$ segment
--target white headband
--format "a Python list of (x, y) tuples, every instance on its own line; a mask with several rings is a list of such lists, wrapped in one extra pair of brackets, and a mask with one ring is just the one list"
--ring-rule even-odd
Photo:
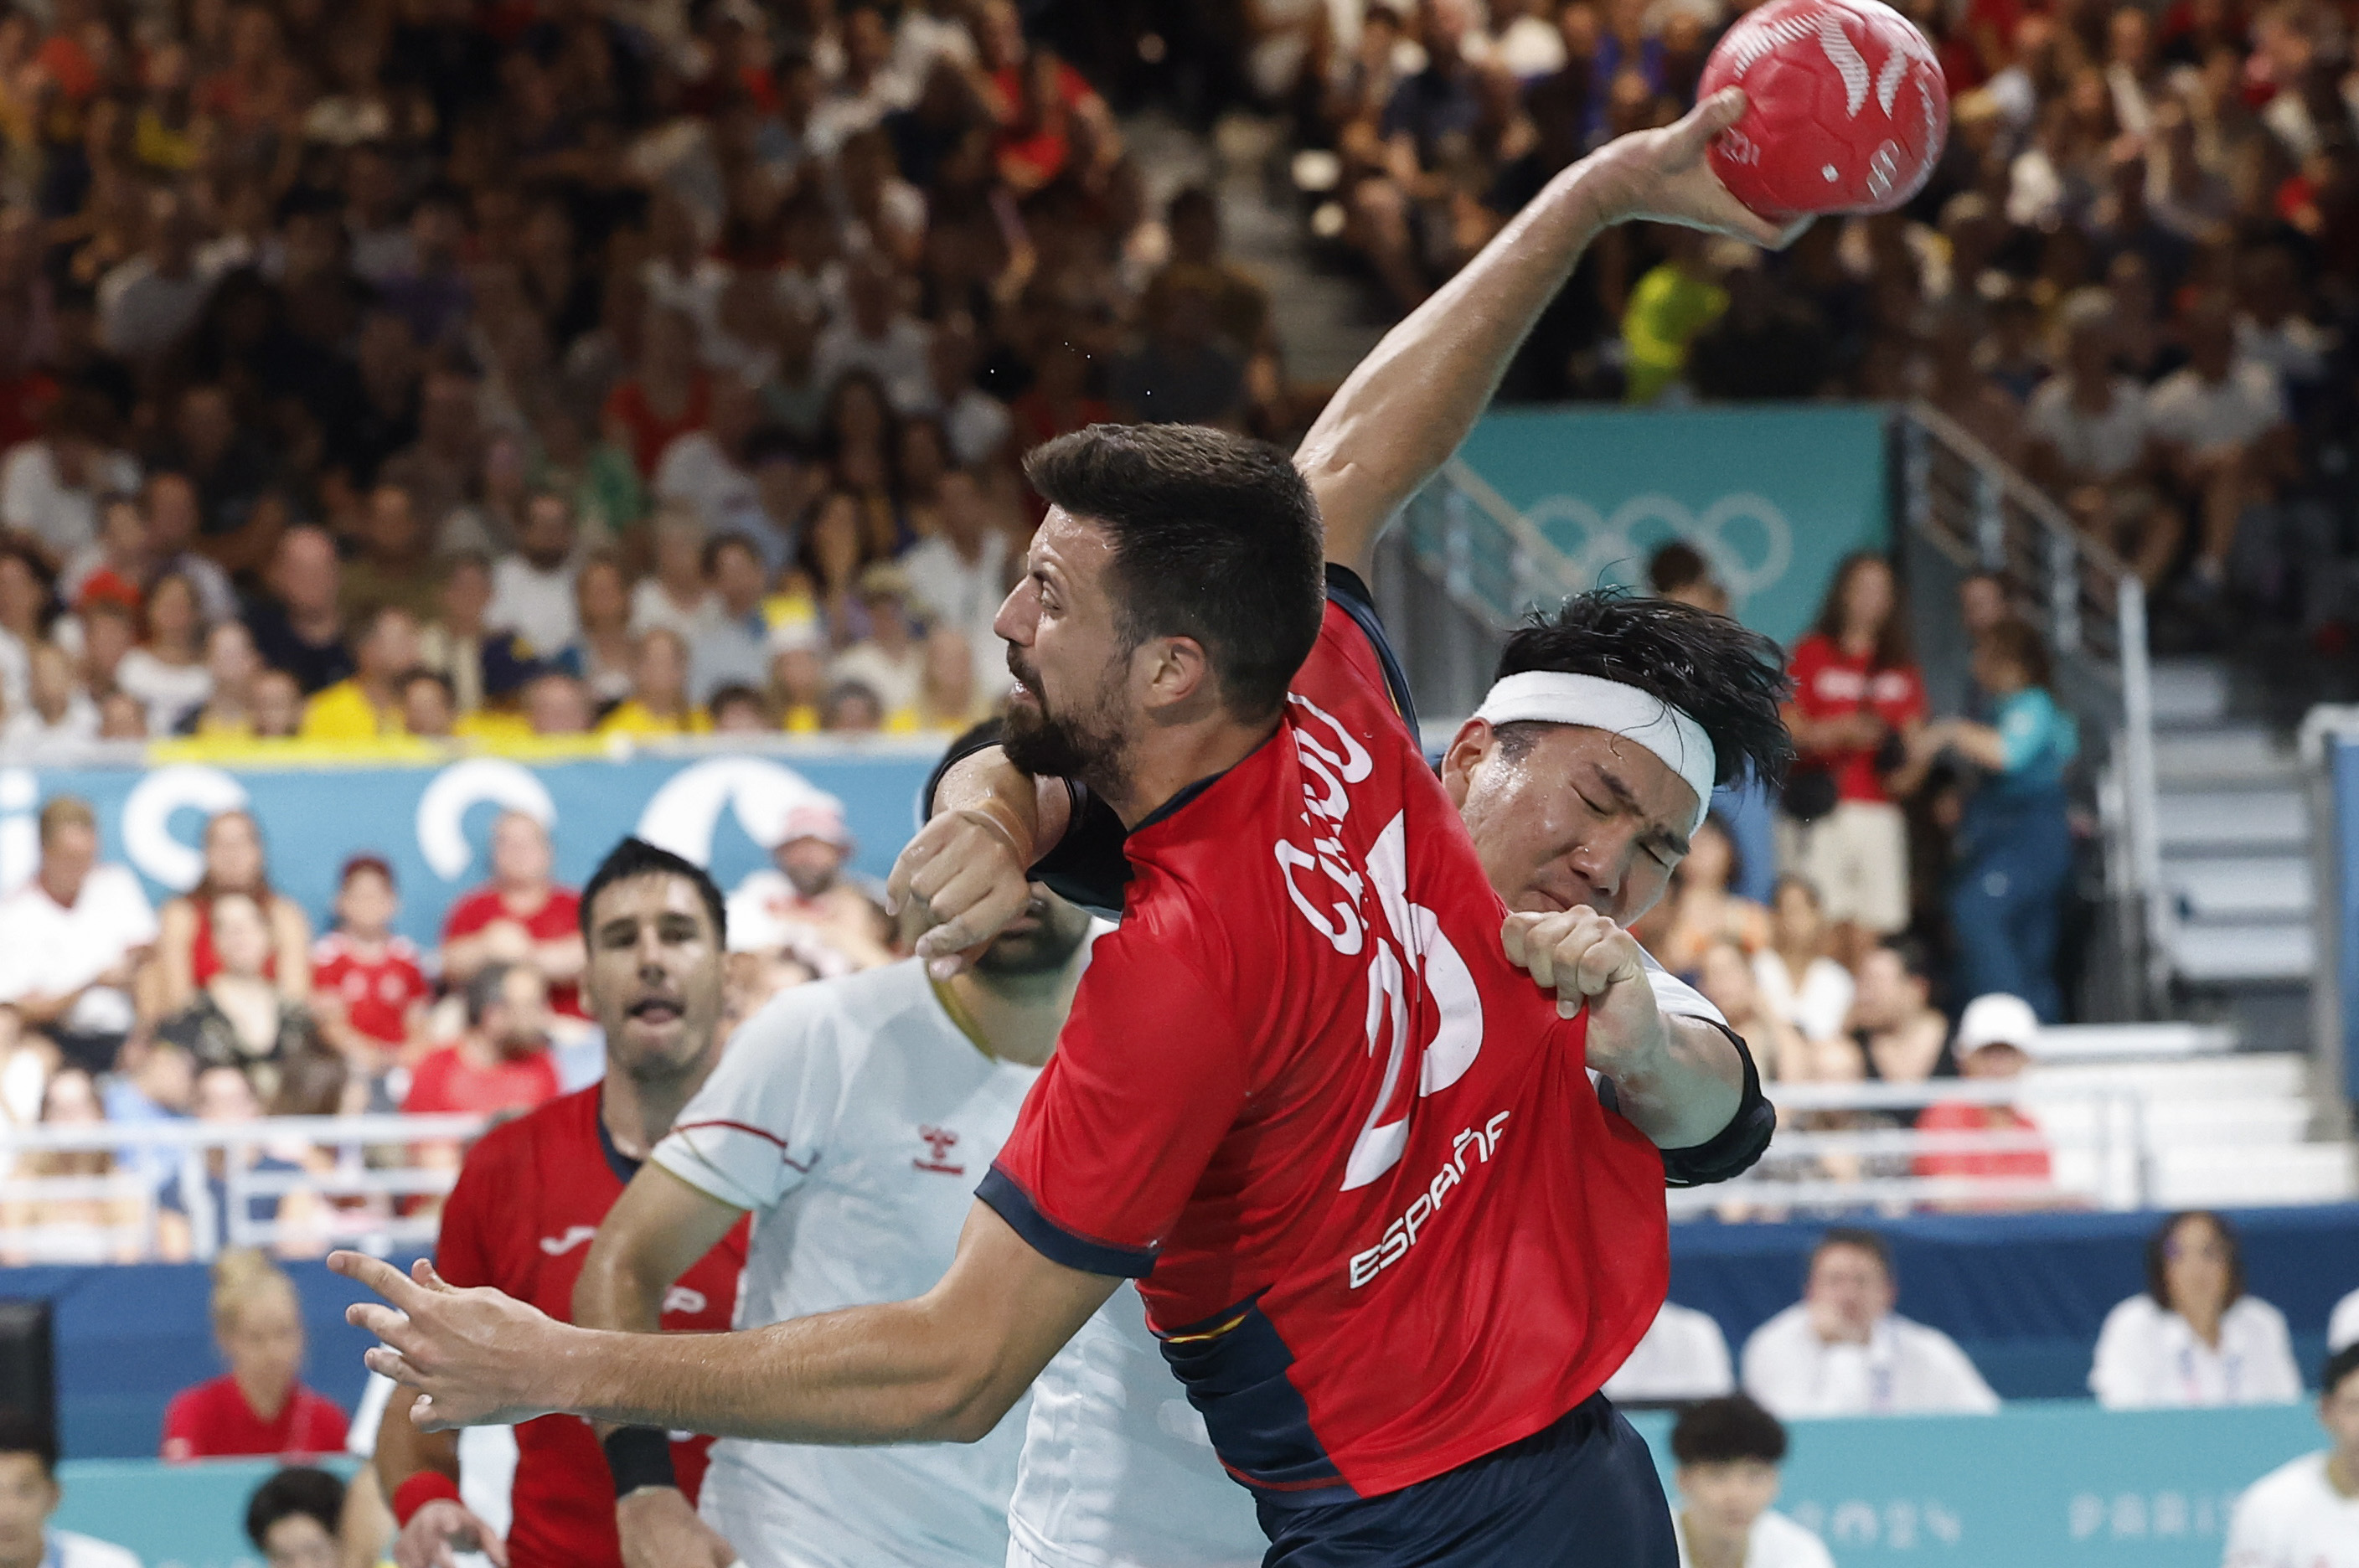
[(1623, 682), (1576, 673), (1536, 670), (1509, 675), (1496, 681), (1473, 716), (1494, 725), (1531, 721), (1600, 728), (1649, 750), (1694, 790), (1698, 802), (1690, 832), (1701, 825), (1709, 811), (1716, 769), (1716, 752), (1706, 732), (1690, 715), (1662, 699)]

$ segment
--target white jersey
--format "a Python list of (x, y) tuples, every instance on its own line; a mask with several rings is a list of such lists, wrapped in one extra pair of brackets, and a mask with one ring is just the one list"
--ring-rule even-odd
[(1615, 1402), (1691, 1400), (1723, 1396), (1734, 1392), (1735, 1381), (1729, 1345), (1717, 1322), (1708, 1314), (1665, 1301), (1647, 1332), (1620, 1368), (1603, 1386), (1603, 1392)]
[[(1748, 1533), (1743, 1568), (1833, 1568), (1833, 1560), (1821, 1539), (1810, 1530), (1773, 1509), (1766, 1509), (1756, 1520)], [(1678, 1544), (1680, 1568), (1691, 1568), (1692, 1562), (1687, 1539), (1684, 1515), (1675, 1508), (1673, 1518)]]
[[(1268, 1551), (1252, 1497), (1222, 1470), (1202, 1423), (1165, 1363), (1135, 1290), (1122, 1290), (1110, 1300), (1037, 1381), (1016, 1492), (1009, 1507), (1008, 1568), (1253, 1568)], [(1644, 954), (1650, 985), (1662, 1012), (1725, 1024), (1713, 1004)]]
[(2328, 1454), (2322, 1450), (2296, 1459), (2256, 1482), (2238, 1501), (2231, 1519), (2225, 1568), (2359, 1568), (2359, 1497), (2343, 1496), (2326, 1473)]
[(72, 1531), (53, 1530), (47, 1532), (47, 1551), (42, 1561), (45, 1568), (142, 1568), (138, 1557), (125, 1548)]
[[(990, 1059), (950, 1019), (917, 959), (784, 991), (736, 1031), (711, 1077), (651, 1155), (655, 1163), (715, 1199), (755, 1214), (735, 1326), (747, 1329), (861, 1304), (913, 1299), (930, 1290), (951, 1265), (979, 1181), (1008, 1135), (1038, 1070)], [(828, 1448), (724, 1440), (715, 1444), (700, 1501), (703, 1516), (738, 1548), (749, 1568), (997, 1568), (1006, 1553), (1006, 1514), (1028, 1407), (1020, 1401), (993, 1434), (977, 1443)]]
[(2248, 1295), (2239, 1298), (2222, 1316), (2217, 1347), (2203, 1343), (2187, 1320), (2142, 1293), (2119, 1302), (2106, 1316), (2096, 1347), (2088, 1383), (2099, 1402), (2107, 1409), (2196, 1407), (2295, 1401), (2302, 1398), (2302, 1378), (2294, 1360), (2286, 1320), (2275, 1306)]
[(1875, 1324), (1866, 1344), (1822, 1342), (1810, 1324), (1806, 1307), (1799, 1302), (1768, 1320), (1747, 1340), (1741, 1361), (1744, 1390), (1783, 1420), (1802, 1417), (1995, 1412), (2001, 1403), (1956, 1342), (1938, 1330), (1890, 1313)]

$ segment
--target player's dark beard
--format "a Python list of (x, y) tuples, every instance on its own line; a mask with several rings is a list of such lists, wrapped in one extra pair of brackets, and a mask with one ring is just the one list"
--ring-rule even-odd
[(1127, 660), (1114, 659), (1087, 711), (1052, 714), (1037, 670), (1028, 665), (1014, 644), (1008, 645), (1006, 658), (1010, 672), (1034, 699), (1032, 703), (1011, 703), (1006, 711), (1001, 745), (1011, 764), (1034, 776), (1079, 779), (1104, 796), (1126, 793), (1126, 746), (1113, 710), (1118, 698), (1109, 691)]
[(978, 975), (994, 979), (1017, 979), (1052, 974), (1061, 970), (1088, 932), (1089, 916), (1072, 904), (1035, 895), (1025, 911), (1037, 921), (1033, 930), (1020, 935), (1004, 935), (993, 942), (973, 963)]

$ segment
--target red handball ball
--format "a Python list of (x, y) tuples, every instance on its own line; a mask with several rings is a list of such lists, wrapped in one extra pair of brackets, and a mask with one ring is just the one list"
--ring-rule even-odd
[(1713, 142), (1709, 160), (1727, 189), (1755, 212), (1776, 223), (1834, 212), (1882, 212), (1901, 206), (1923, 187), (1944, 144), (1950, 117), (1946, 84), (1932, 47), (1902, 14), (1875, 0), (1773, 0), (1751, 11), (1723, 38), (1705, 64), (1697, 91), (1699, 99), (1732, 85), (1745, 89), (1748, 104), (1743, 118)]

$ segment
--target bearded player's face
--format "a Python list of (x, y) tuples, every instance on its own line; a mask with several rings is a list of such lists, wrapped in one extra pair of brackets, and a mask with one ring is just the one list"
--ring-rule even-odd
[(995, 620), (1016, 688), (1007, 702), (1004, 746), (1016, 766), (1037, 775), (1080, 778), (1103, 789), (1119, 777), (1127, 734), (1129, 650), (1123, 647), (1109, 583), (1113, 554), (1102, 530), (1051, 506), (1029, 548), (1025, 576), (1009, 593)]
[(693, 882), (679, 875), (658, 873), (619, 880), (600, 890), (592, 916), (585, 984), (592, 1012), (605, 1033), (612, 1068), (636, 1080), (658, 1081), (698, 1070), (712, 1050), (722, 1012), (724, 958), (712, 916)]

